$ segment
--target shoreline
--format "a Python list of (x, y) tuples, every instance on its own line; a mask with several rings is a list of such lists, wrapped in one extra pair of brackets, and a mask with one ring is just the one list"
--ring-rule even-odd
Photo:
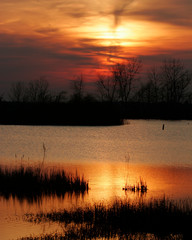
[(0, 120), (0, 125), (18, 125), (51, 126), (117, 126), (124, 125), (124, 120), (128, 119), (139, 120), (137, 119), (148, 120), (192, 120), (192, 104), (177, 104), (155, 103), (138, 103), (134, 102), (130, 103), (87, 102), (69, 103), (27, 103), (5, 102), (0, 102), (0, 111), (1, 115)]

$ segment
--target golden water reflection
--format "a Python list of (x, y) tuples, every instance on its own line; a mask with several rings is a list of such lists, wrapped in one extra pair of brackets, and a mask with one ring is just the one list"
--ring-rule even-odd
[(122, 187), (124, 187), (126, 182), (130, 185), (135, 185), (141, 178), (147, 183), (148, 191), (145, 197), (148, 198), (154, 197), (158, 198), (164, 195), (171, 198), (176, 199), (187, 198), (192, 197), (192, 167), (166, 166), (154, 166), (138, 164), (115, 163), (95, 164), (94, 167), (87, 165), (84, 170), (85, 175), (90, 179), (90, 186), (91, 190), (89, 194), (90, 202), (92, 199), (96, 201), (113, 199), (115, 197), (122, 197), (126, 195), (130, 197), (130, 198), (137, 197), (134, 193), (130, 192), (126, 192), (122, 191)]
[(147, 185), (148, 190), (144, 195), (145, 198), (150, 198), (152, 197), (159, 198), (164, 195), (170, 198), (175, 199), (192, 198), (192, 166), (180, 166), (152, 165), (132, 164), (123, 162), (87, 163), (78, 164), (62, 163), (55, 165), (48, 165), (44, 168), (60, 168), (66, 170), (67, 174), (78, 175), (82, 178), (83, 177), (89, 184), (89, 191), (84, 194), (66, 193), (62, 196), (44, 196), (40, 198), (28, 200), (24, 198), (19, 199), (15, 198), (11, 198), (4, 201), (10, 201), (10, 199), (16, 204), (18, 203), (23, 206), (30, 207), (34, 204), (44, 208), (41, 210), (48, 210), (51, 208), (62, 208), (64, 203), (68, 209), (68, 207), (80, 206), (86, 204), (92, 204), (104, 201), (110, 202), (117, 198), (122, 198), (126, 197), (133, 198), (137, 198), (139, 194), (129, 191), (123, 191), (122, 189), (126, 184), (132, 186), (138, 183), (142, 179)]
[[(16, 239), (17, 237), (28, 236), (35, 233), (35, 235), (56, 231), (62, 231), (61, 226), (49, 223), (50, 224), (44, 223), (40, 225), (34, 225), (23, 221), (23, 215), (27, 213), (48, 212), (53, 210), (57, 210), (74, 208), (102, 202), (111, 204), (116, 199), (128, 199), (131, 201), (137, 201), (139, 197), (144, 200), (148, 200), (152, 198), (160, 198), (163, 196), (176, 200), (185, 199), (192, 199), (192, 167), (172, 166), (165, 166), (135, 164), (131, 164), (126, 162), (117, 162), (113, 163), (109, 162), (101, 163), (88, 163), (77, 164), (65, 164), (61, 163), (56, 166), (64, 169), (69, 173), (76, 174), (76, 172), (87, 180), (89, 181), (89, 192), (83, 195), (66, 194), (62, 197), (55, 196), (43, 197), (37, 201), (30, 202), (26, 199), (8, 198), (0, 197), (0, 239)], [(140, 177), (147, 183), (148, 191), (144, 194), (121, 190), (126, 184), (133, 185), (139, 181)]]

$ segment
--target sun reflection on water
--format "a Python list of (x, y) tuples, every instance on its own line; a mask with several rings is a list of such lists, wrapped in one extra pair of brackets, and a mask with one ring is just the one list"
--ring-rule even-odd
[[(12, 235), (19, 236), (28, 234), (34, 231), (38, 234), (42, 234), (44, 230), (42, 229), (48, 229), (46, 224), (39, 226), (33, 226), (23, 221), (22, 216), (27, 213), (33, 213), (57, 211), (64, 209), (73, 209), (79, 207), (83, 207), (100, 203), (111, 204), (116, 200), (128, 200), (132, 202), (144, 201), (148, 201), (153, 198), (159, 199), (165, 196), (171, 199), (177, 200), (184, 199), (192, 199), (192, 194), (191, 190), (192, 184), (192, 168), (182, 167), (159, 166), (136, 164), (131, 164), (127, 161), (124, 162), (87, 163), (69, 164), (60, 163), (54, 167), (57, 168), (61, 168), (72, 174), (77, 174), (81, 177), (83, 176), (89, 183), (89, 191), (83, 195), (81, 194), (71, 194), (67, 193), (62, 196), (43, 196), (40, 198), (30, 202), (26, 199), (19, 199), (16, 197), (10, 197), (6, 199), (2, 196), (0, 198), (0, 202), (1, 222), (5, 222), (3, 225), (3, 233), (6, 240), (8, 235), (10, 236), (8, 229), (11, 227)], [(144, 193), (139, 192), (125, 191), (121, 190), (126, 184), (133, 185), (139, 181), (140, 177), (146, 182), (148, 190)], [(54, 224), (50, 226), (49, 230), (54, 230), (58, 229), (58, 226)], [(46, 168), (52, 168), (54, 165), (47, 165)], [(21, 227), (15, 228), (18, 223)]]

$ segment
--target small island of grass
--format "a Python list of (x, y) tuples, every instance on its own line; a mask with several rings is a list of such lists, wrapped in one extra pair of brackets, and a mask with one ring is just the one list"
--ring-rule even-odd
[(73, 193), (77, 194), (80, 193), (84, 194), (88, 189), (88, 182), (84, 180), (84, 177), (80, 178), (77, 174), (74, 176), (68, 174), (63, 170), (48, 169), (44, 169), (41, 167), (29, 166), (25, 167), (24, 166), (14, 167), (13, 168), (0, 166), (0, 195), (1, 195), (7, 198), (12, 195), (12, 196), (20, 198), (35, 198), (40, 197), (43, 195), (48, 195), (55, 194), (59, 196), (63, 195), (67, 192)]

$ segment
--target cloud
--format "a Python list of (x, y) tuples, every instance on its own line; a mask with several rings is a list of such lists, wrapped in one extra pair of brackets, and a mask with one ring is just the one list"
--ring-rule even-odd
[(114, 27), (118, 27), (119, 23), (120, 25), (120, 20), (121, 16), (123, 16), (127, 11), (132, 3), (135, 1), (133, 0), (120, 0), (114, 4), (114, 9), (112, 13), (114, 16)]
[(37, 57), (41, 56), (44, 58), (51, 58), (69, 61), (74, 61), (74, 63), (85, 64), (90, 64), (92, 59), (88, 54), (80, 54), (82, 53), (86, 53), (80, 50), (83, 50), (79, 48), (78, 51), (74, 47), (74, 49), (70, 47), (72, 45), (68, 45), (68, 39), (66, 42), (66, 47), (64, 43), (64, 41), (62, 47), (61, 45), (49, 44), (50, 43), (46, 44), (43, 42), (37, 40), (39, 39), (26, 39), (24, 38), (18, 42), (14, 40), (17, 36), (12, 36), (5, 34), (0, 34), (0, 59), (5, 58), (15, 58), (13, 57), (22, 58), (26, 58)]
[(173, 25), (190, 27), (192, 26), (192, 22), (191, 18), (190, 18), (184, 14), (179, 13), (179, 14), (173, 10), (163, 9), (146, 9), (148, 10), (138, 11), (131, 11), (133, 12), (129, 13), (129, 16), (132, 16), (133, 19), (149, 21), (150, 22), (157, 22), (169, 24)]
[(50, 34), (59, 32), (59, 28), (55, 28), (51, 26), (46, 27), (37, 29), (36, 28), (36, 32), (43, 34)]
[(42, 75), (48, 76), (53, 81), (57, 81), (57, 79), (73, 79), (74, 74), (81, 72), (83, 72), (87, 69), (94, 69), (97, 64), (97, 60), (95, 57), (96, 55), (92, 53), (84, 51), (84, 49), (72, 49), (71, 45), (66, 40), (66, 45), (64, 41), (62, 46), (58, 44), (48, 44), (44, 42), (38, 40), (40, 39), (26, 38), (18, 39), (18, 36), (7, 34), (0, 34), (0, 87), (7, 91), (13, 81), (24, 81), (33, 79), (38, 77)]
[(144, 0), (140, 6), (138, 2), (137, 9), (135, 8), (130, 9), (130, 11), (123, 15), (128, 19), (130, 18), (132, 19), (139, 20), (143, 20), (151, 22), (157, 22), (169, 24), (173, 25), (191, 27), (192, 25), (191, 13), (192, 11), (192, 1), (185, 0), (183, 1), (177, 0), (173, 0), (167, 1), (163, 0), (160, 2), (156, 0)]
[[(0, 83), (4, 83), (15, 79), (20, 80), (39, 76), (40, 74), (55, 76), (61, 78), (65, 75), (66, 79), (71, 79), (74, 73), (87, 71), (91, 72), (100, 64), (106, 64), (107, 60), (111, 61), (113, 58), (120, 59), (125, 59), (133, 55), (141, 55), (146, 62), (155, 62), (166, 56), (176, 56), (186, 58), (189, 64), (192, 58), (191, 52), (192, 46), (191, 42), (192, 34), (191, 32), (192, 22), (191, 14), (192, 10), (192, 1), (190, 0), (126, 0), (95, 0), (91, 1), (87, 0), (27, 0), (0, 0)], [(120, 39), (111, 39), (110, 33), (119, 26), (123, 26), (124, 32), (128, 27), (127, 39), (124, 39), (125, 46), (118, 46)]]
[(142, 55), (140, 56), (144, 64), (149, 68), (154, 65), (158, 65), (162, 63), (165, 59), (170, 59), (174, 58), (179, 59), (184, 63), (185, 67), (191, 71), (192, 73), (192, 57), (191, 59), (192, 53), (192, 48), (188, 50), (169, 49), (165, 49), (164, 52), (160, 51), (160, 50), (158, 51), (156, 50), (155, 54), (148, 54)]

